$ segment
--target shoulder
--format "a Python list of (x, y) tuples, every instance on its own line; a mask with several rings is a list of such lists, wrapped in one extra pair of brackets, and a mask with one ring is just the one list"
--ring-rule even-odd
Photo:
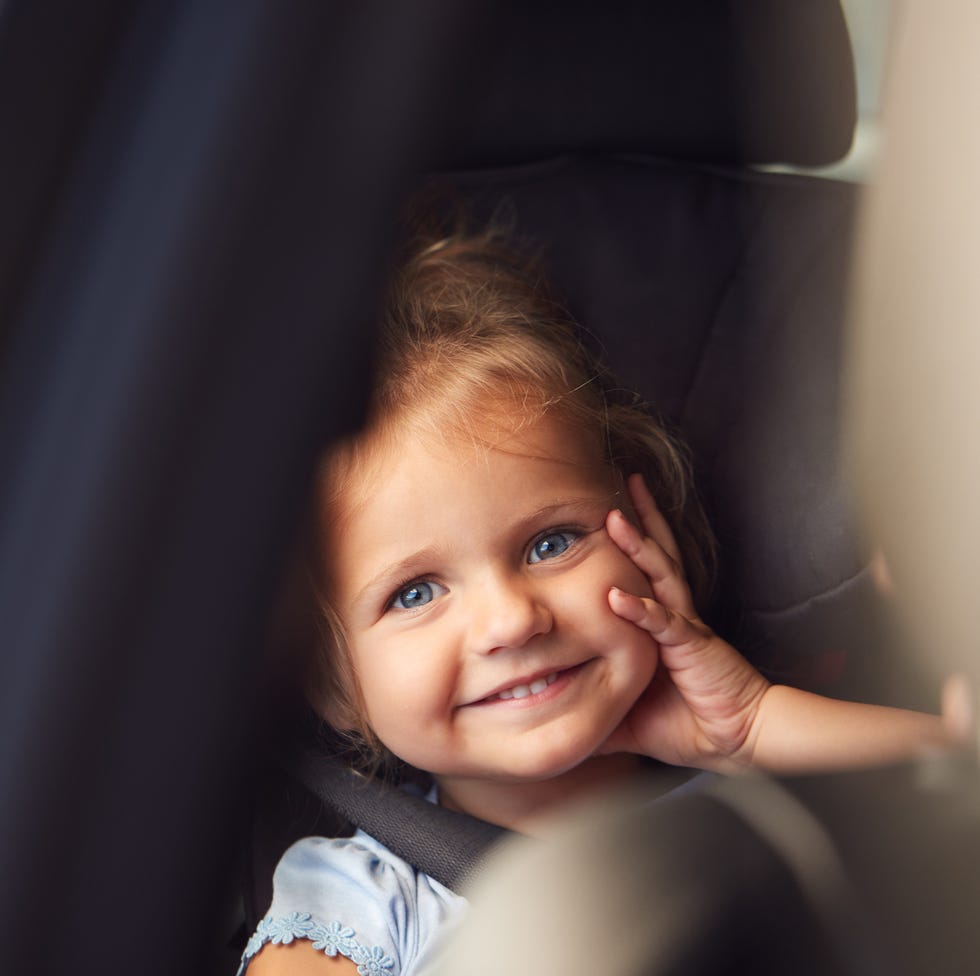
[(466, 901), (402, 860), (370, 836), (359, 831), (353, 838), (337, 839), (310, 837), (297, 842), (282, 857), (274, 875), (272, 905), (246, 947), (242, 969), (265, 944), (286, 945), (303, 939), (328, 957), (343, 956), (359, 964), (364, 972), (409, 973), (430, 954), (439, 936), (465, 912)]
[(253, 957), (248, 965), (248, 976), (356, 976), (361, 976), (363, 968), (352, 960), (339, 954), (331, 957), (313, 948), (313, 943), (302, 940), (297, 940), (287, 945), (279, 944), (267, 944), (257, 956)]

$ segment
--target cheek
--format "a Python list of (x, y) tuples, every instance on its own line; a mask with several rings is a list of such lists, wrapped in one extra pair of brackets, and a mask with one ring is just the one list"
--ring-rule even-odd
[(427, 632), (401, 632), (396, 635), (383, 635), (361, 642), (354, 655), (360, 689), (370, 724), (377, 730), (388, 722), (425, 711), (433, 701), (446, 697), (452, 678), (452, 671), (442, 650), (444, 643), (437, 635)]
[(564, 618), (581, 632), (589, 633), (600, 631), (609, 638), (612, 634), (633, 637), (637, 635), (638, 629), (612, 612), (608, 602), (608, 592), (613, 586), (642, 597), (649, 597), (651, 593), (650, 585), (645, 575), (609, 540), (606, 544), (594, 551), (564, 582), (561, 604)]
[(402, 634), (393, 642), (385, 641), (364, 651), (360, 664), (359, 679), (367, 724), (388, 750), (410, 764), (426, 769), (435, 768), (438, 754), (433, 752), (445, 738), (447, 716), (451, 713), (457, 670), (443, 652), (447, 647), (428, 635)]
[(613, 586), (638, 596), (648, 598), (652, 593), (650, 582), (646, 576), (631, 559), (627, 556), (607, 537), (606, 542), (596, 554), (596, 572), (606, 580), (605, 593)]

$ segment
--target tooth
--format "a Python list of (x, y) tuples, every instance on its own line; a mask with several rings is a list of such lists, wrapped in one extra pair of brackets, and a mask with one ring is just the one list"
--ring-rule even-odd
[(545, 678), (534, 680), (529, 686), (530, 692), (533, 694), (538, 694), (544, 691), (548, 687), (548, 683)]
[(557, 679), (558, 675), (556, 671), (555, 673), (549, 674), (546, 679), (547, 684), (550, 685), (554, 683)]
[(510, 699), (514, 697), (513, 691), (509, 689), (500, 692), (498, 696), (501, 699), (506, 700)]
[(531, 693), (531, 689), (526, 685), (518, 685), (511, 689), (512, 697), (516, 699), (522, 699)]

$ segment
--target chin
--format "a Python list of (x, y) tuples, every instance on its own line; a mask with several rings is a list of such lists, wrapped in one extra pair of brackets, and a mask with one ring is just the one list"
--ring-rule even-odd
[(535, 748), (526, 752), (510, 767), (513, 780), (536, 781), (544, 781), (558, 777), (573, 770), (592, 757), (605, 739), (605, 736), (577, 736), (565, 740), (540, 744)]

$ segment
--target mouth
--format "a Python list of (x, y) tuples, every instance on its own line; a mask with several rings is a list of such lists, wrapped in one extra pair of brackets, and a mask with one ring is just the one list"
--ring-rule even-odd
[(538, 698), (559, 683), (564, 684), (589, 662), (585, 662), (568, 668), (555, 670), (534, 676), (516, 684), (501, 688), (487, 696), (471, 703), (475, 705), (488, 705), (500, 702), (521, 701), (533, 698)]
[(534, 694), (539, 694), (558, 679), (559, 672), (555, 671), (541, 678), (536, 679), (527, 684), (518, 684), (510, 688), (504, 689), (498, 693), (488, 697), (483, 701), (522, 699)]

